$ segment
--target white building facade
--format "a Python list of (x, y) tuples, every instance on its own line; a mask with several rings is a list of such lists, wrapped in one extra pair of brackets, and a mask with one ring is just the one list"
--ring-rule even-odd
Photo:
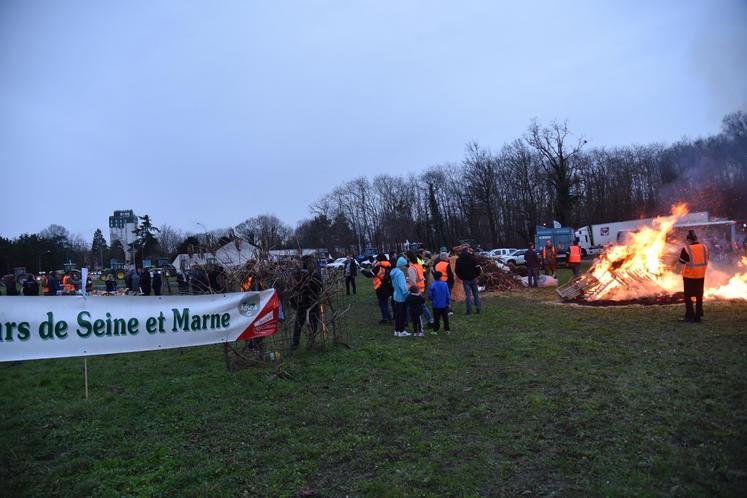
[(133, 210), (115, 210), (113, 215), (109, 217), (110, 239), (110, 245), (116, 240), (120, 241), (123, 247), (125, 254), (125, 265), (129, 267), (134, 264), (132, 244), (136, 238), (134, 232), (138, 225), (138, 216), (134, 214)]

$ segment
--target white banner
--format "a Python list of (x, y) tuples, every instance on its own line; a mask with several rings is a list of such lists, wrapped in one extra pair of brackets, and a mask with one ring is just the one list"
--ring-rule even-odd
[(272, 289), (268, 291), (188, 296), (66, 296), (46, 297), (6, 296), (0, 297), (0, 362), (9, 361), (120, 353), (195, 346), (256, 338), (273, 334), (277, 331), (279, 303), (276, 293)]

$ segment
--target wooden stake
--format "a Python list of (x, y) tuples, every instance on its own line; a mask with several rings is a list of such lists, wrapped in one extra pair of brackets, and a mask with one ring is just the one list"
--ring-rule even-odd
[(85, 395), (85, 399), (89, 399), (88, 388), (88, 375), (87, 362), (87, 358), (84, 357), (84, 375)]

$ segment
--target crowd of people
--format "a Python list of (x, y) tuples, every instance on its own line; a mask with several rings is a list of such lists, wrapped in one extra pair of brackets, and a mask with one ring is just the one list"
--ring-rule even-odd
[[(427, 321), (433, 333), (439, 333), (442, 322), (445, 333), (450, 331), (449, 316), (453, 314), (451, 306), (453, 288), (457, 277), (461, 280), (466, 299), (466, 314), (480, 313), (481, 305), (477, 280), (481, 273), (481, 268), (471, 248), (465, 248), (459, 251), (453, 270), (449, 255), (444, 248), (438, 255), (434, 256), (424, 250), (401, 253), (395, 252), (378, 255), (372, 268), (365, 273), (372, 281), (381, 315), (379, 323), (394, 326), (394, 337), (425, 336), (423, 318)], [(412, 332), (406, 330), (409, 321)], [(431, 304), (429, 309), (427, 302)]]
[[(0, 284), (5, 288), (5, 294), (9, 296), (15, 296), (19, 295), (28, 296), (37, 296), (41, 295), (46, 296), (73, 295), (80, 292), (84, 287), (81, 274), (76, 270), (66, 272), (62, 272), (54, 271), (36, 276), (30, 273), (21, 274), (17, 276), (13, 274), (6, 275), (0, 280)], [(85, 283), (85, 291), (90, 292), (93, 288), (93, 282), (92, 278), (88, 277)], [(20, 284), (21, 290), (18, 289)]]

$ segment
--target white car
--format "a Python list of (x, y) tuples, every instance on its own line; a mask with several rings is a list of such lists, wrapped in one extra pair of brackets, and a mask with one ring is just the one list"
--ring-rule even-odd
[[(343, 269), (346, 261), (347, 261), (347, 258), (343, 257), (342, 258), (338, 258), (336, 259), (332, 262), (327, 264), (326, 267), (328, 269)], [(353, 260), (358, 267), (360, 267), (360, 265), (354, 258)]]
[(498, 249), (494, 249), (487, 252), (487, 257), (494, 259), (500, 259), (505, 256), (508, 256), (518, 250), (514, 248), (500, 248)]
[(522, 265), (526, 265), (525, 256), (527, 249), (521, 250), (516, 250), (506, 256), (500, 257), (499, 260), (504, 264), (511, 266)]

